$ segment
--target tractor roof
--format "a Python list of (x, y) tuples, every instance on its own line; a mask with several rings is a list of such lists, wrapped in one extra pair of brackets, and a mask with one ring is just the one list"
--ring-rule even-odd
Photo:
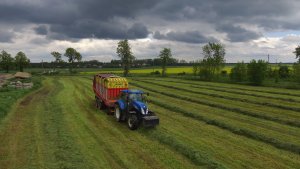
[(122, 90), (121, 92), (132, 94), (143, 94), (144, 92), (140, 90)]

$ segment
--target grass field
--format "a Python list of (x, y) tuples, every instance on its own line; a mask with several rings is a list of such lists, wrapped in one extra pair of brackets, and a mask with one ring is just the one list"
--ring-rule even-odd
[(300, 90), (295, 90), (227, 84), (193, 81), (169, 78), (130, 78), (130, 88), (138, 88), (150, 93), (149, 107), (160, 117), (160, 125), (154, 129), (140, 129), (136, 131), (130, 131), (125, 124), (116, 122), (114, 118), (95, 108), (91, 76), (56, 76), (45, 78), (42, 88), (21, 99), (12, 109), (9, 114), (0, 125), (0, 168), (20, 168), (24, 169), (45, 168), (131, 168), (249, 168), (300, 168)]

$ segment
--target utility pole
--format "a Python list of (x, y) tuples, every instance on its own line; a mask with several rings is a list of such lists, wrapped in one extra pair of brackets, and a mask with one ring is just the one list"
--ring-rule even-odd
[(268, 63), (270, 63), (269, 60), (269, 53), (268, 56)]

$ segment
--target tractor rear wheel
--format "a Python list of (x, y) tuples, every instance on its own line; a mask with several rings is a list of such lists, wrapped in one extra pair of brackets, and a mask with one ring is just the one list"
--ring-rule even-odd
[(116, 121), (121, 122), (122, 120), (122, 115), (121, 110), (119, 106), (120, 105), (116, 105), (115, 108), (114, 115), (116, 119)]
[(128, 124), (129, 129), (134, 130), (136, 130), (138, 127), (138, 123), (139, 125), (137, 115), (135, 114), (130, 114), (130, 115), (127, 121), (127, 126)]

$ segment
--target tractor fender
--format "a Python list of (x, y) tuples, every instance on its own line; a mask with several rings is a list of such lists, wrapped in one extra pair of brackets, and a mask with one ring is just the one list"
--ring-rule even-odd
[(125, 105), (123, 101), (119, 100), (115, 103), (119, 105), (121, 110), (124, 110), (125, 109)]

